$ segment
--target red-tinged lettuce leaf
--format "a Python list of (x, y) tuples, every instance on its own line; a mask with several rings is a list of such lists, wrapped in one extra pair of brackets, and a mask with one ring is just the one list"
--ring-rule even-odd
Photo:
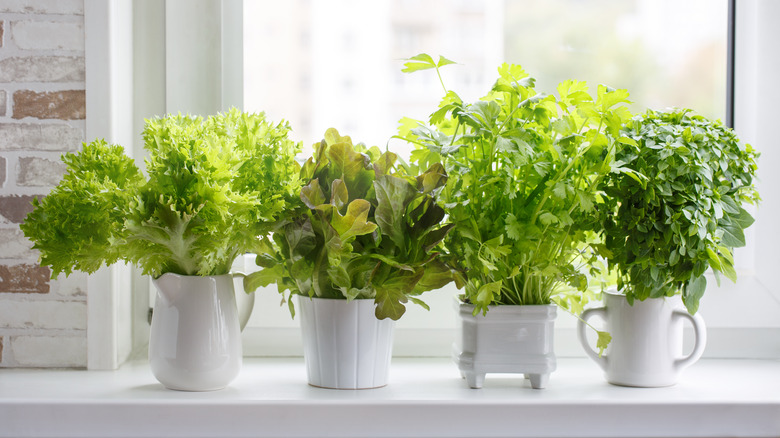
[(412, 293), (415, 286), (420, 280), (423, 274), (423, 270), (421, 268), (418, 272), (412, 273), (405, 272), (394, 276), (381, 284), (375, 284), (376, 294), (376, 304), (375, 315), (380, 319), (389, 318), (393, 320), (398, 320), (405, 312), (405, 303), (409, 301), (407, 295)]
[(377, 199), (377, 205), (375, 214), (376, 222), (379, 226), (382, 234), (388, 236), (402, 252), (407, 249), (406, 238), (408, 234), (408, 227), (405, 220), (406, 207), (414, 198), (416, 191), (412, 185), (405, 179), (389, 175), (378, 177), (374, 182), (374, 186)]

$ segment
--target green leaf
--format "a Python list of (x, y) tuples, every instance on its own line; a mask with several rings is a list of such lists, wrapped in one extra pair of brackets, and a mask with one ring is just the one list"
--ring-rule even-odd
[(539, 217), (540, 222), (544, 225), (548, 225), (560, 222), (558, 217), (553, 214), (549, 212), (543, 212)]
[(330, 223), (333, 228), (338, 234), (342, 242), (346, 242), (356, 236), (372, 233), (377, 227), (377, 225), (368, 221), (368, 216), (371, 206), (369, 202), (363, 199), (356, 199), (349, 204), (345, 215), (341, 215), (337, 212), (333, 216)]
[(485, 308), (493, 303), (495, 296), (500, 293), (502, 281), (501, 280), (483, 284), (478, 290), (476, 295), (474, 304), (481, 308)]
[(410, 295), (409, 300), (416, 304), (421, 306), (422, 307), (426, 310), (430, 311), (430, 307), (424, 302), (418, 298), (412, 297)]
[(700, 276), (690, 281), (686, 287), (683, 294), (683, 301), (689, 313), (694, 315), (697, 311), (699, 306), (699, 302), (706, 290), (707, 283), (705, 276)]
[(425, 266), (422, 276), (415, 286), (415, 292), (420, 293), (428, 291), (440, 289), (450, 282), (454, 280), (454, 275), (452, 270), (444, 263), (440, 260), (434, 260)]
[(284, 269), (283, 265), (277, 265), (270, 268), (266, 268), (249, 274), (243, 279), (244, 292), (250, 293), (255, 291), (261, 287), (265, 287), (272, 283), (276, 282), (284, 276)]
[(416, 178), (418, 190), (425, 194), (431, 193), (436, 189), (443, 186), (447, 180), (447, 174), (443, 166), (439, 163), (435, 163), (425, 172)]
[(740, 207), (738, 215), (732, 218), (735, 224), (737, 224), (740, 228), (745, 229), (749, 227), (753, 224), (755, 220), (750, 213), (745, 210), (745, 209)]
[(397, 155), (393, 152), (387, 151), (380, 156), (380, 158), (373, 163), (374, 170), (376, 176), (387, 175), (394, 165), (397, 159)]
[(375, 314), (378, 319), (382, 319), (389, 318), (393, 320), (398, 320), (405, 312), (405, 308), (404, 304), (408, 301), (407, 294), (411, 293), (417, 283), (421, 278), (423, 274), (421, 269), (419, 273), (405, 273), (397, 275), (381, 284), (374, 285), (376, 290), (376, 297), (375, 299), (377, 306), (375, 310)]
[(374, 186), (377, 199), (377, 205), (375, 213), (376, 222), (380, 229), (382, 234), (388, 236), (400, 249), (406, 249), (405, 237), (407, 232), (407, 226), (404, 218), (407, 206), (414, 197), (416, 192), (413, 186), (407, 181), (398, 177), (387, 175), (377, 178), (374, 182)]
[(325, 196), (319, 184), (319, 179), (313, 179), (308, 185), (304, 186), (301, 190), (300, 194), (300, 198), (308, 208), (313, 209), (322, 204), (326, 202)]
[[(438, 67), (437, 66), (432, 57), (429, 55), (422, 53), (407, 59), (401, 72), (407, 73), (434, 68)], [(442, 62), (442, 58), (440, 58), (440, 62)]]
[(336, 207), (336, 209), (340, 211), (345, 204), (346, 206), (349, 201), (349, 196), (347, 187), (343, 180), (339, 179), (335, 179), (331, 185), (331, 195), (330, 204)]
[(598, 338), (597, 341), (597, 348), (599, 351), (599, 357), (601, 357), (606, 349), (610, 343), (612, 339), (612, 337), (610, 333), (603, 331), (597, 331)]
[(508, 237), (513, 240), (517, 241), (521, 240), (523, 236), (522, 231), (522, 227), (513, 213), (508, 213), (505, 222), (505, 229)]
[(729, 222), (721, 222), (720, 227), (723, 231), (723, 235), (721, 239), (721, 245), (731, 248), (735, 248), (742, 247), (746, 245), (744, 233), (741, 227), (737, 223)]
[(439, 56), (439, 59), (436, 65), (437, 67), (441, 67), (446, 65), (455, 64), (457, 63), (453, 61), (448, 59), (443, 56)]

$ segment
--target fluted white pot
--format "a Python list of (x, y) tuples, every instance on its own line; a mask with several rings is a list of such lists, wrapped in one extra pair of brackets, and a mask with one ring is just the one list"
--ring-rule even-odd
[(541, 389), (546, 386), (551, 372), (555, 371), (557, 364), (554, 352), (554, 323), (558, 308), (554, 305), (511, 305), (491, 306), (486, 314), (473, 315), (474, 306), (469, 304), (459, 304), (459, 317), (460, 321), (459, 334), (453, 346), (453, 358), (463, 376), (471, 388), (482, 388), (486, 373), (523, 373), (530, 381), (532, 388)]
[(335, 389), (364, 389), (381, 387), (387, 385), (392, 349), (394, 321), (390, 319), (378, 320), (375, 315), (375, 304), (373, 299), (358, 299), (350, 301), (339, 299), (327, 299), (298, 296), (298, 305), (303, 339), (304, 355), (309, 385)]
[(150, 332), (149, 353), (150, 366), (155, 377), (165, 386), (170, 389), (190, 391), (208, 391), (224, 388), (237, 376), (242, 364), (242, 343), (232, 275), (208, 276), (186, 276), (167, 273), (154, 280), (157, 291)]

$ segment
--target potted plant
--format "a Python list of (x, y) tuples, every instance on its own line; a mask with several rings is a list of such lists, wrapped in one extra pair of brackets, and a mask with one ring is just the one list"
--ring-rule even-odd
[(264, 269), (245, 278), (246, 290), (276, 282), (280, 292), (285, 293), (294, 317), (292, 295), (298, 296), (308, 381), (313, 386), (344, 389), (372, 388), (386, 385), (391, 354), (393, 322), (403, 315), (408, 301), (428, 307), (416, 297), (426, 291), (439, 288), (452, 280), (451, 270), (441, 261), (439, 243), (453, 227), (442, 222), (446, 214), (434, 199), (448, 178), (441, 165), (434, 165), (420, 175), (409, 173), (394, 153), (352, 144), (352, 140), (331, 127), (301, 170), (300, 204), (285, 215), (283, 224), (273, 234), (273, 242), (265, 238), (259, 242), (257, 262)]
[(51, 267), (53, 276), (78, 270), (89, 273), (120, 260), (135, 264), (153, 278), (158, 290), (150, 336), (150, 362), (153, 373), (168, 388), (186, 390), (213, 390), (226, 386), (237, 374), (241, 365), (241, 342), (230, 266), (236, 257), (254, 247), (258, 235), (267, 233), (298, 187), (298, 168), (294, 158), (299, 146), (287, 139), (288, 125), (268, 123), (263, 114), (246, 114), (234, 109), (229, 112), (204, 118), (178, 115), (147, 120), (143, 134), (147, 153), (145, 175), (124, 152), (122, 148), (99, 139), (83, 147), (82, 152), (62, 156), (68, 170), (59, 185), (41, 202), (34, 201), (34, 209), (20, 227), (40, 252), (40, 263)]
[[(680, 371), (699, 357), (703, 351), (706, 336), (703, 321), (696, 313), (707, 284), (705, 272), (711, 268), (719, 282), (719, 273), (736, 282), (732, 248), (745, 246), (744, 231), (754, 220), (743, 206), (757, 203), (759, 197), (754, 184), (757, 153), (751, 146), (741, 143), (734, 132), (717, 121), (709, 120), (688, 110), (674, 109), (666, 111), (649, 111), (627, 122), (622, 134), (632, 140), (622, 142), (616, 153), (616, 169), (599, 183), (606, 196), (600, 218), (603, 243), (598, 249), (617, 278), (617, 293), (607, 294), (606, 309), (590, 310), (583, 314), (583, 320), (599, 312), (605, 317), (613, 342), (607, 353), (608, 360), (601, 359), (587, 347), (584, 336), (580, 335), (587, 352), (605, 368), (608, 381), (616, 384), (634, 386), (667, 386), (675, 383)], [(682, 359), (682, 319), (691, 319), (696, 330), (698, 345), (687, 359)], [(651, 348), (658, 348), (657, 352), (646, 357)]]
[[(447, 90), (438, 110), (431, 115), (428, 126), (405, 120), (399, 136), (417, 145), (411, 159), (422, 167), (441, 163), (450, 177), (440, 196), (455, 226), (443, 242), (449, 254), (447, 261), (457, 272), (458, 285), (465, 289), (460, 298), (461, 333), (454, 347), (454, 359), (471, 388), (481, 388), (485, 373), (525, 373), (533, 388), (543, 388), (556, 365), (553, 347), (553, 327), (557, 305), (578, 313), (589, 296), (586, 272), (596, 256), (589, 248), (597, 223), (596, 207), (600, 202), (599, 182), (612, 170), (615, 143), (627, 140), (619, 134), (623, 121), (631, 117), (626, 107), (628, 92), (599, 86), (596, 99), (590, 96), (585, 83), (568, 80), (557, 86), (558, 97), (536, 92), (533, 79), (518, 65), (504, 64), (498, 69), (499, 77), (487, 95), (475, 103), (466, 103), (453, 91)], [(438, 68), (452, 62), (441, 58), (438, 63), (425, 54), (410, 59), (404, 72)]]

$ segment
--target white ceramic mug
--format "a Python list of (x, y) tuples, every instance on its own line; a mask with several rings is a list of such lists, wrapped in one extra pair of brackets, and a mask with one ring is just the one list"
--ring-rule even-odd
[[(675, 385), (681, 371), (694, 363), (702, 356), (706, 343), (706, 329), (703, 319), (698, 315), (690, 315), (682, 304), (680, 296), (650, 299), (642, 301), (636, 300), (630, 306), (624, 295), (613, 292), (604, 294), (605, 306), (586, 310), (578, 324), (578, 333), (580, 342), (588, 355), (604, 370), (607, 381), (616, 385), (642, 387), (658, 387)], [(605, 353), (600, 356), (587, 343), (585, 321), (594, 316), (599, 316), (606, 322), (605, 329), (613, 337)], [(692, 352), (688, 356), (683, 355), (683, 320), (689, 320), (693, 325), (695, 336), (695, 344)]]

